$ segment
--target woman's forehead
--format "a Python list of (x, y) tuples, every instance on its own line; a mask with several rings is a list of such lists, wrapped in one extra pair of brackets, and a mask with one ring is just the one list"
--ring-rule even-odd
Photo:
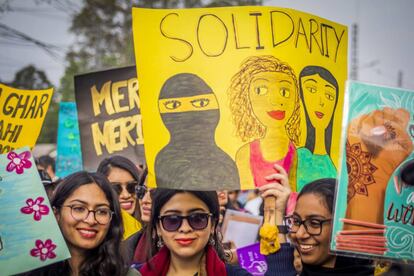
[(79, 187), (75, 190), (73, 192), (65, 201), (65, 203), (73, 201), (76, 201), (83, 202), (89, 205), (93, 206), (98, 205), (102, 205), (104, 204), (109, 205), (109, 202), (103, 190), (95, 183), (88, 183), (90, 184), (83, 185)]
[(161, 212), (165, 212), (169, 211), (174, 210), (174, 211), (187, 212), (195, 210), (202, 210), (209, 211), (209, 209), (206, 203), (205, 203), (200, 199), (191, 193), (178, 193), (173, 196), (162, 206), (161, 211)]
[(324, 216), (326, 217), (331, 215), (326, 205), (325, 200), (322, 196), (317, 194), (311, 193), (300, 196), (296, 204), (295, 210), (295, 214), (296, 213), (302, 217), (313, 216), (317, 215)]

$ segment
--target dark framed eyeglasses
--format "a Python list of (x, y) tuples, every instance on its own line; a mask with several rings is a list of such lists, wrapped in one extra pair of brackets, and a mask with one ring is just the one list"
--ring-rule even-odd
[(112, 187), (117, 194), (120, 195), (125, 186), (128, 193), (130, 194), (134, 194), (135, 192), (136, 187), (138, 184), (138, 182), (134, 180), (126, 183), (116, 182), (111, 182)]
[(61, 207), (67, 207), (71, 209), (71, 215), (75, 221), (85, 221), (88, 217), (91, 212), (94, 214), (94, 218), (97, 223), (103, 225), (104, 225), (108, 224), (111, 220), (114, 213), (110, 208), (104, 207), (100, 207), (95, 210), (90, 210), (86, 207), (82, 205), (75, 204), (73, 205), (65, 205)]
[(194, 213), (187, 216), (175, 215), (168, 215), (160, 216), (158, 217), (161, 222), (162, 226), (166, 231), (171, 232), (177, 231), (181, 226), (183, 222), (184, 219), (186, 219), (188, 223), (193, 230), (201, 230), (205, 229), (208, 225), (209, 221), (209, 218), (213, 215), (210, 213)]
[(301, 220), (301, 218), (297, 216), (287, 216), (289, 217), (285, 217), (285, 223), (288, 227), (290, 233), (296, 233), (299, 229), (301, 225), (303, 225), (307, 233), (312, 236), (317, 236), (321, 234), (323, 224), (331, 221), (333, 219), (327, 219), (323, 220), (315, 218), (309, 218), (305, 220)]

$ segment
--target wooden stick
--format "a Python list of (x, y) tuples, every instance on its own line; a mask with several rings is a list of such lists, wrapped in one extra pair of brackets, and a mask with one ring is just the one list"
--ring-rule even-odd
[(265, 215), (264, 220), (271, 225), (276, 225), (275, 207), (276, 205), (276, 197), (272, 196), (269, 196), (264, 199), (264, 213)]
[(382, 229), (386, 229), (386, 226), (381, 224), (372, 223), (363, 221), (355, 220), (344, 218), (340, 220), (344, 222), (344, 223), (354, 225), (367, 227), (372, 228)]

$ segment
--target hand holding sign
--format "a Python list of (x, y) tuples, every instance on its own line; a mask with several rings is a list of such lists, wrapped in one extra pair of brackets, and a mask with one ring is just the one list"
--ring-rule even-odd
[[(291, 193), (291, 189), (289, 183), (288, 174), (282, 166), (276, 164), (274, 165), (275, 173), (270, 175), (266, 177), (266, 180), (271, 181), (270, 183), (259, 187), (259, 191), (261, 192), (261, 196), (265, 199), (269, 197), (276, 197), (275, 205), (271, 206), (277, 213), (282, 215), (282, 218), (285, 213), (287, 202)], [(265, 208), (265, 213), (267, 211)]]
[[(348, 130), (346, 150), (347, 156), (347, 165), (349, 181), (348, 188), (348, 201), (347, 218), (355, 220), (381, 224), (383, 223), (383, 210), (385, 191), (388, 181), (395, 169), (406, 159), (413, 149), (412, 143), (407, 131), (407, 127), (410, 116), (408, 111), (402, 108), (398, 109), (385, 108), (382, 110), (376, 110), (368, 114), (355, 118), (350, 124)], [(347, 226), (346, 229), (365, 228), (364, 226)], [(373, 208), (367, 210), (366, 206), (372, 206)]]

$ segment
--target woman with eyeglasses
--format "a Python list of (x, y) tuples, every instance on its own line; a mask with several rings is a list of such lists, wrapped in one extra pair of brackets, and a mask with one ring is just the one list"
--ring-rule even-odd
[(251, 275), (241, 268), (225, 264), (225, 255), (220, 240), (217, 236), (217, 226), (219, 219), (219, 206), (217, 192), (187, 191), (163, 189), (158, 188), (153, 194), (152, 202), (153, 206), (152, 210), (151, 219), (148, 230), (148, 237), (151, 242), (150, 256), (154, 256), (139, 270), (144, 275), (157, 275), (162, 276), (167, 275), (171, 276), (176, 275), (206, 275), (210, 276), (217, 275)]
[[(285, 218), (285, 225), (288, 226), (290, 239), (299, 253), (302, 263), (302, 270), (299, 275), (374, 275), (374, 270), (370, 261), (332, 255), (329, 252), (332, 227), (333, 208), (336, 180), (329, 178), (316, 180), (304, 186), (298, 196), (296, 205), (293, 214)], [(280, 264), (291, 264), (291, 272), (283, 275), (295, 275), (294, 265), (292, 259), (294, 247), (283, 246), (280, 251), (268, 256), (267, 259), (269, 266), (269, 275), (281, 275), (271, 273), (277, 271)], [(279, 209), (284, 209), (281, 205)]]
[(120, 247), (122, 236), (122, 221), (118, 199), (104, 175), (82, 171), (67, 176), (60, 184), (55, 191), (51, 203), (57, 221), (71, 254), (71, 258), (28, 273), (30, 275), (135, 275), (140, 275), (136, 270), (128, 268), (121, 255)]

